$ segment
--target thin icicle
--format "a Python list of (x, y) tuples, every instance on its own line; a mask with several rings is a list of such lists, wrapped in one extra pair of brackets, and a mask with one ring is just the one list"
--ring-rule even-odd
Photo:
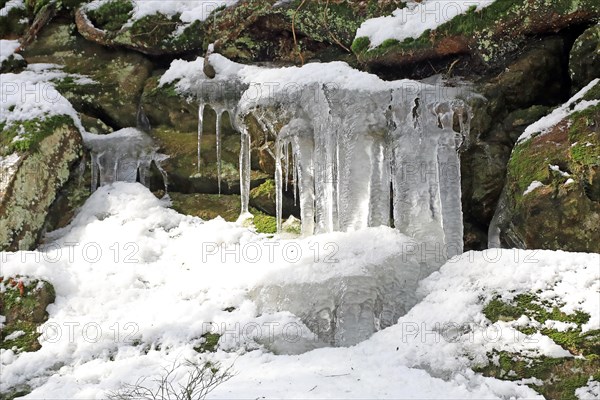
[(201, 102), (199, 106), (198, 113), (198, 122), (197, 145), (197, 173), (200, 173), (201, 163), (201, 142), (202, 138), (204, 117), (203, 116), (205, 105), (205, 104)]
[(280, 233), (281, 232), (282, 218), (282, 191), (283, 187), (282, 182), (283, 177), (282, 172), (282, 165), (281, 161), (283, 150), (284, 145), (278, 139), (275, 144), (275, 184), (276, 206), (276, 222), (277, 232)]
[(217, 168), (218, 194), (221, 194), (221, 178), (222, 172), (221, 152), (222, 154), (221, 125), (222, 115), (224, 111), (221, 109), (215, 108), (216, 116), (216, 130), (215, 128), (216, 136), (216, 146)]
[(292, 184), (294, 200), (294, 206), (297, 206), (297, 188), (298, 184), (297, 180), (298, 176), (297, 171), (297, 154), (293, 149), (293, 144), (291, 144), (292, 148)]

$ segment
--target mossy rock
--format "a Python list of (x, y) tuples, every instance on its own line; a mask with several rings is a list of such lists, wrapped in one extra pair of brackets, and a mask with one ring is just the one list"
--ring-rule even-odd
[(152, 63), (142, 56), (133, 52), (115, 51), (87, 41), (79, 36), (73, 24), (52, 23), (41, 32), (36, 41), (29, 46), (22, 54), (29, 63), (50, 63), (64, 65), (63, 71), (72, 74), (77, 74), (90, 78), (93, 82), (80, 81), (77, 77), (70, 76), (55, 82), (57, 90), (70, 101), (77, 111), (100, 119), (113, 128), (131, 127), (136, 126), (138, 107), (145, 83), (152, 70)]
[(469, 99), (473, 117), (471, 122), (470, 145), (461, 154), (461, 179), (464, 223), (465, 227), (465, 248), (479, 250), (487, 248), (488, 227), (492, 219), (502, 192), (509, 158), (515, 143), (526, 127), (545, 115), (549, 110), (549, 106), (562, 102), (569, 89), (568, 82), (556, 78), (564, 76), (566, 72), (563, 66), (566, 62), (563, 50), (564, 44), (562, 38), (550, 37), (525, 48), (520, 56), (507, 66), (505, 70), (478, 83), (474, 91), (482, 94), (484, 98), (476, 97)]
[[(80, 160), (83, 148), (81, 134), (68, 116), (54, 116), (48, 118), (21, 122), (4, 128), (1, 134), (3, 151), (16, 151), (20, 159), (14, 171), (8, 175), (8, 183), (0, 200), (0, 248), (4, 250), (31, 250), (36, 246), (50, 207), (60, 190), (72, 174), (72, 166)], [(24, 131), (19, 141), (12, 141), (16, 131)]]
[[(200, 193), (188, 194), (172, 192), (169, 195), (171, 199), (173, 209), (182, 214), (199, 217), (205, 220), (209, 220), (220, 217), (229, 222), (234, 222), (238, 220), (241, 210), (241, 199), (239, 195), (198, 194)], [(252, 220), (248, 222), (255, 228), (258, 233), (272, 234), (276, 233), (276, 221), (274, 217), (266, 214), (257, 209), (251, 207), (250, 211), (253, 215)]]
[[(259, 210), (269, 215), (274, 216), (276, 215), (276, 191), (275, 182), (273, 179), (269, 179), (250, 191), (249, 204)], [(294, 204), (293, 195), (293, 189), (291, 184), (288, 184), (288, 191), (282, 190), (282, 218), (286, 218), (292, 215), (299, 216), (299, 206)]]
[(241, 206), (241, 200), (239, 195), (199, 194), (201, 193), (188, 194), (172, 192), (169, 195), (171, 199), (173, 209), (182, 214), (200, 217), (204, 220), (208, 220), (213, 219), (219, 216), (227, 221), (232, 222), (236, 221), (240, 214)]
[(302, 61), (315, 60), (327, 61), (342, 59), (354, 61), (349, 49), (356, 30), (365, 19), (385, 14), (403, 5), (403, 1), (375, 1), (371, 0), (355, 1), (342, 0), (327, 2), (293, 0), (288, 2), (278, 2), (274, 0), (249, 0), (239, 2), (236, 6), (227, 8), (215, 14), (213, 23), (206, 25), (205, 47), (208, 43), (217, 43), (217, 51), (229, 58), (239, 62), (277, 61), (298, 63)]
[(600, 77), (600, 25), (596, 25), (586, 30), (582, 35), (578, 37), (573, 46), (570, 53), (569, 70), (572, 82), (572, 92), (575, 93), (581, 89), (594, 79)]
[[(591, 252), (600, 252), (600, 205), (600, 104), (575, 113), (559, 122), (547, 133), (539, 135), (518, 144), (513, 151), (508, 166), (506, 186), (502, 201), (504, 205), (498, 215), (501, 234), (500, 238), (503, 245), (545, 249)], [(534, 180), (543, 185), (534, 190), (526, 191)], [(594, 89), (587, 94), (594, 93)]]
[(155, 56), (159, 55), (178, 54), (202, 49), (204, 34), (203, 22), (197, 21), (188, 24), (180, 21), (180, 15), (169, 16), (159, 13), (148, 15), (138, 20), (130, 21), (135, 5), (129, 0), (112, 0), (95, 9), (88, 9), (84, 6), (76, 11), (76, 21), (79, 32), (88, 40), (92, 41), (104, 46), (115, 47), (119, 46)]
[[(503, 300), (500, 296), (496, 296), (485, 305), (483, 310), (484, 314), (491, 322), (504, 321), (515, 321), (524, 315), (542, 325), (541, 329), (528, 326), (518, 326), (517, 329), (526, 335), (541, 334), (549, 337), (557, 344), (570, 352), (575, 358), (554, 358), (542, 356), (536, 357), (504, 351), (495, 351), (488, 354), (489, 364), (475, 369), (485, 375), (505, 380), (518, 380), (530, 378), (536, 378), (541, 381), (540, 385), (529, 386), (550, 400), (576, 399), (575, 390), (586, 385), (589, 379), (600, 380), (600, 357), (600, 330), (582, 331), (582, 325), (589, 321), (590, 315), (578, 310), (569, 314), (563, 312), (559, 309), (563, 304), (540, 299), (536, 293), (525, 293), (516, 296), (510, 301)], [(572, 327), (563, 331), (544, 327), (545, 321), (558, 321), (571, 324)]]
[(458, 55), (474, 56), (465, 69), (483, 65), (483, 69), (496, 67), (503, 64), (508, 55), (520, 51), (523, 44), (527, 42), (531, 36), (553, 33), (574, 25), (590, 23), (600, 18), (600, 6), (596, 0), (504, 0), (495, 2), (478, 12), (473, 6), (467, 12), (452, 19), (433, 30), (427, 30), (417, 39), (409, 38), (401, 42), (394, 39), (387, 40), (375, 48), (371, 48), (369, 39), (365, 37), (357, 37), (351, 47), (361, 62), (373, 68), (383, 68), (398, 67), (423, 62), (446, 59), (437, 69), (445, 72)]
[[(172, 128), (178, 131), (189, 132), (197, 130), (198, 122), (198, 103), (191, 98), (178, 93), (173, 83), (166, 84), (162, 86), (159, 86), (160, 77), (163, 73), (156, 73), (146, 81), (141, 99), (142, 107), (152, 126), (163, 126)], [(203, 114), (206, 116), (205, 123), (205, 132), (209, 134), (208, 127), (213, 127), (212, 133), (214, 132), (215, 118), (215, 113), (207, 111)], [(232, 130), (228, 117), (224, 124), (224, 130), (226, 134), (230, 133)]]
[(19, 351), (37, 351), (41, 346), (37, 339), (40, 335), (36, 328), (47, 320), (48, 315), (46, 311), (47, 306), (55, 302), (55, 292), (53, 287), (50, 283), (41, 280), (18, 276), (16, 277), (0, 277), (0, 314), (5, 316), (4, 326), (0, 334), (0, 349), (11, 349), (15, 348)]

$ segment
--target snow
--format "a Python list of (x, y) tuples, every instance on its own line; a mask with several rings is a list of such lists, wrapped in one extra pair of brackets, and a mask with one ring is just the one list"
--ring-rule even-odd
[(5, 4), (0, 10), (0, 17), (4, 17), (8, 15), (9, 11), (16, 8), (17, 9), (23, 9), (25, 8), (25, 4), (23, 0), (8, 0)]
[[(12, 55), (14, 54), (16, 49), (19, 48), (20, 44), (18, 40), (12, 40), (0, 39), (0, 65)], [(20, 54), (16, 56), (21, 57)]]
[(588, 381), (586, 386), (576, 389), (575, 393), (576, 397), (580, 400), (595, 400), (600, 398), (600, 382), (594, 380), (590, 377)]
[(16, 339), (26, 334), (25, 333), (24, 331), (15, 331), (5, 337), (4, 340), (5, 341), (15, 340)]
[(595, 105), (600, 104), (600, 100), (581, 100), (592, 88), (600, 83), (600, 78), (596, 78), (583, 88), (563, 105), (555, 109), (549, 114), (543, 117), (534, 123), (528, 126), (518, 139), (517, 143), (521, 143), (526, 141), (537, 135), (547, 133), (560, 122), (576, 112), (584, 110)]
[[(80, 121), (78, 114), (68, 100), (61, 95), (55, 88), (51, 80), (66, 78), (68, 74), (60, 70), (58, 65), (51, 64), (30, 64), (25, 70), (17, 74), (12, 73), (2, 74), (2, 94), (0, 100), (0, 121), (8, 126), (16, 122), (57, 115), (69, 115), (81, 132), (85, 131)], [(82, 78), (80, 75), (75, 77)]]
[[(500, 294), (505, 301), (523, 292), (537, 292), (540, 298), (556, 302), (565, 313), (581, 310), (591, 316), (583, 330), (600, 328), (600, 254), (495, 249), (482, 252), (468, 252), (454, 258), (419, 284), (419, 303), (398, 319), (397, 323), (353, 347), (323, 348), (297, 315), (288, 311), (262, 312), (248, 294), (255, 287), (281, 283), (284, 289), (297, 282), (320, 284), (324, 274), (339, 278), (346, 270), (363, 271), (362, 266), (375, 265), (387, 256), (397, 255), (404, 236), (391, 228), (381, 227), (345, 233), (331, 233), (293, 241), (266, 237), (238, 224), (218, 219), (207, 221), (178, 214), (140, 184), (119, 182), (99, 188), (88, 200), (70, 226), (48, 235), (44, 248), (34, 252), (1, 253), (3, 276), (23, 275), (50, 280), (56, 291), (56, 302), (48, 307), (49, 319), (42, 327), (42, 347), (38, 352), (17, 354), (12, 350), (0, 350), (0, 391), (26, 382), (35, 388), (26, 398), (101, 398), (127, 381), (132, 384), (140, 377), (153, 377), (177, 360), (202, 358), (233, 366), (235, 376), (212, 393), (209, 398), (461, 398), (543, 398), (522, 384), (482, 377), (471, 369), (487, 361), (486, 352), (501, 350), (559, 357), (571, 356), (547, 337), (538, 334), (527, 337), (505, 322), (489, 323), (482, 311), (483, 304)], [(218, 352), (200, 357), (192, 348), (201, 342), (200, 335), (211, 330), (223, 333)], [(326, 263), (323, 256), (316, 260), (312, 248), (330, 243), (337, 244), (336, 263)], [(301, 257), (280, 251), (286, 243), (293, 243)], [(261, 249), (259, 259), (244, 253), (243, 249)], [(307, 294), (289, 289), (286, 295), (300, 299)]]
[(474, 6), (478, 11), (492, 4), (496, 0), (482, 0), (478, 1), (468, 0), (449, 1), (445, 0), (424, 0), (419, 2), (413, 1), (408, 1), (405, 8), (395, 10), (391, 16), (386, 16), (369, 19), (363, 22), (356, 32), (356, 38), (365, 37), (369, 38), (371, 48), (375, 48), (388, 39), (394, 39), (400, 41), (409, 38), (418, 38), (427, 30), (433, 30), (457, 16), (465, 13)]
[(2, 198), (8, 186), (11, 181), (12, 177), (16, 172), (18, 163), (20, 161), (20, 157), (17, 153), (13, 153), (6, 156), (0, 156), (0, 199)]
[(523, 196), (524, 196), (534, 191), (534, 190), (544, 186), (545, 185), (541, 182), (537, 181), (532, 181), (534, 182), (531, 182), (527, 189), (523, 192)]
[[(142, 0), (131, 0), (134, 8), (131, 18), (128, 23), (130, 24), (144, 17), (156, 14), (162, 14), (171, 17), (178, 15), (181, 22), (186, 23), (191, 23), (195, 21), (204, 21), (212, 12), (221, 7), (229, 7), (237, 3), (237, 0), (176, 0), (164, 1)], [(96, 0), (85, 6), (89, 10), (96, 9), (112, 0)]]

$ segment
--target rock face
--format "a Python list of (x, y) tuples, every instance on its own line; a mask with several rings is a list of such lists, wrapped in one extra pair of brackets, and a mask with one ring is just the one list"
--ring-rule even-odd
[[(556, 33), (568, 27), (592, 22), (600, 17), (600, 6), (596, 0), (558, 0), (554, 1), (538, 0), (504, 0), (498, 1), (479, 11), (473, 8), (433, 30), (427, 30), (419, 37), (415, 39), (410, 38), (400, 42), (394, 39), (388, 39), (375, 48), (370, 48), (370, 40), (366, 37), (358, 37), (353, 42), (352, 49), (361, 61), (369, 67), (377, 70), (394, 67), (399, 68), (424, 61), (426, 73), (435, 73), (429, 65), (441, 61), (435, 69), (445, 71), (457, 57), (466, 56), (465, 61), (468, 69), (496, 67), (504, 63), (506, 56), (519, 50), (530, 36)], [(437, 11), (439, 17), (443, 16), (444, 9)]]
[(585, 86), (589, 82), (596, 78), (600, 77), (600, 25), (596, 25), (586, 30), (575, 42), (570, 53), (569, 71), (572, 82), (572, 92), (575, 93)]
[(130, 0), (113, 0), (95, 9), (84, 6), (75, 11), (75, 19), (79, 33), (85, 38), (105, 46), (128, 48), (149, 55), (181, 54), (190, 51), (202, 53), (210, 43), (218, 43), (217, 51), (236, 61), (254, 62), (259, 61), (300, 61), (304, 59), (332, 59), (351, 54), (350, 47), (357, 28), (364, 19), (390, 12), (402, 5), (402, 1), (388, 0), (381, 2), (371, 0), (318, 2), (295, 0), (282, 2), (274, 0), (246, 0), (224, 9), (208, 3), (205, 12), (210, 13), (205, 20), (185, 24), (180, 19), (180, 15), (169, 16), (157, 13), (127, 24), (134, 8)]
[[(600, 252), (600, 105), (596, 104), (562, 119), (554, 124), (547, 132), (521, 142), (514, 149), (509, 160), (506, 185), (497, 214), (497, 233), (501, 245), (509, 247), (551, 249), (587, 252)], [(600, 83), (589, 91), (584, 100), (600, 99)]]
[(7, 177), (0, 201), (0, 249), (9, 251), (30, 250), (35, 246), (44, 224), (49, 209), (61, 188), (69, 178), (72, 165), (80, 159), (82, 150), (82, 139), (79, 131), (67, 117), (54, 117), (40, 122), (41, 139), (30, 146), (29, 150), (19, 155), (20, 159), (8, 175), (4, 175), (7, 171), (3, 170), (3, 179)]
[(74, 25), (55, 23), (45, 28), (34, 43), (22, 54), (29, 63), (50, 63), (64, 65), (64, 71), (71, 74), (79, 74), (89, 78), (88, 80), (65, 79), (57, 84), (57, 88), (73, 105), (77, 111), (98, 117), (114, 128), (133, 127), (137, 126), (137, 112), (145, 82), (152, 70), (152, 63), (137, 53), (111, 50), (87, 41), (76, 34)]
[(505, 71), (482, 82), (477, 89), (486, 99), (475, 99), (472, 104), (474, 118), (471, 124), (471, 145), (461, 156), (462, 195), (465, 230), (465, 248), (482, 249), (487, 247), (487, 230), (495, 211), (498, 200), (503, 189), (507, 163), (512, 149), (517, 139), (527, 126), (543, 116), (548, 109), (547, 105), (559, 103), (568, 90), (563, 66), (566, 62), (563, 51), (563, 40), (555, 37), (533, 44), (529, 49), (525, 49), (522, 56), (509, 65)]

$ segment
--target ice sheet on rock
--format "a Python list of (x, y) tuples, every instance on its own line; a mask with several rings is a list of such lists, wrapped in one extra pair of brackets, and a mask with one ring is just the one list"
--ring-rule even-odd
[(163, 176), (166, 191), (167, 185), (166, 175), (160, 167), (160, 163), (164, 160), (165, 156), (157, 152), (157, 147), (149, 136), (142, 131), (135, 128), (127, 128), (105, 135), (98, 135), (86, 132), (83, 136), (85, 146), (91, 150), (91, 159), (92, 177), (91, 186), (92, 192), (99, 187), (119, 181), (126, 182), (139, 182), (148, 187), (151, 168), (153, 161)]

